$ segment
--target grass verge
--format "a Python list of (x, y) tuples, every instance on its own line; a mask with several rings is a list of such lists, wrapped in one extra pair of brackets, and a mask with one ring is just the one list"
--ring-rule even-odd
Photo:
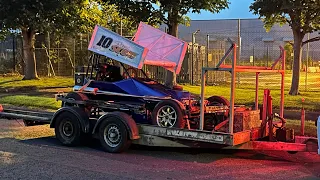
[[(39, 80), (26, 80), (22, 81), (22, 76), (15, 76), (13, 77), (0, 77), (0, 88), (13, 88), (30, 87), (30, 86), (43, 89), (47, 88), (58, 87), (69, 87), (74, 85), (74, 81), (73, 78), (67, 77), (56, 77), (52, 78), (44, 77)], [(288, 89), (286, 89), (285, 94), (285, 109), (300, 110), (302, 105), (301, 99), (304, 98), (305, 100), (304, 106), (307, 111), (320, 111), (320, 92), (301, 92), (301, 95), (295, 96), (290, 96), (288, 93)], [(253, 82), (250, 84), (241, 84), (239, 88), (236, 89), (235, 103), (250, 106), (254, 106), (255, 92), (255, 87)], [(206, 97), (214, 95), (222, 96), (228, 99), (230, 98), (230, 87), (227, 85), (222, 85), (218, 86), (206, 86)], [(272, 86), (277, 83), (267, 84), (260, 88), (259, 95), (259, 103), (262, 103), (263, 92), (263, 88), (270, 88), (273, 99), (273, 104), (274, 108), (279, 108), (280, 100), (280, 90)], [(19, 96), (16, 98), (12, 97), (4, 100), (0, 100), (0, 103), (7, 102), (13, 105), (18, 105), (26, 103), (28, 106), (32, 107), (33, 102), (22, 102), (25, 101), (29, 101), (31, 97), (27, 96)], [(200, 87), (196, 86), (184, 85), (184, 89), (194, 94), (200, 94)], [(52, 105), (52, 101), (48, 104), (49, 99), (38, 98), (39, 103), (35, 103), (35, 107), (40, 107), (37, 105), (41, 104), (46, 105), (50, 107), (57, 107)], [(269, 76), (265, 78), (271, 79), (273, 76)], [(251, 82), (248, 78), (246, 81)], [(13, 100), (15, 99), (19, 99), (19, 101)], [(59, 89), (54, 89), (57, 91)]]
[(2, 104), (6, 104), (18, 106), (22, 106), (30, 108), (39, 108), (44, 109), (57, 110), (60, 106), (61, 108), (61, 102), (59, 101), (57, 101), (53, 98), (43, 97), (34, 96), (20, 95), (13, 95), (11, 96), (7, 96), (0, 98), (0, 103)]
[[(316, 137), (317, 137), (317, 127), (315, 126), (315, 122), (313, 121), (305, 121), (305, 136)], [(299, 120), (287, 120), (286, 127), (292, 129), (294, 129), (295, 133), (295, 135), (301, 135), (300, 131), (301, 129), (301, 121)]]
[[(304, 103), (304, 108), (309, 111), (316, 111), (320, 110), (320, 92), (304, 92), (303, 94), (295, 96), (291, 96), (285, 91), (285, 109), (289, 109), (300, 110), (302, 106), (302, 98), (306, 99)], [(240, 104), (250, 106), (254, 106), (255, 96), (255, 88), (245, 87), (247, 88), (237, 88), (235, 98), (235, 104)], [(205, 96), (208, 97), (215, 95), (222, 96), (228, 99), (230, 98), (230, 87), (222, 86), (207, 86), (205, 90)], [(280, 102), (280, 90), (271, 90), (271, 94), (273, 98), (273, 108), (279, 108)], [(184, 90), (188, 91), (194, 94), (200, 94), (200, 87), (196, 86), (184, 85)], [(263, 90), (259, 90), (259, 104), (262, 104), (263, 96)]]
[(23, 77), (21, 76), (15, 76), (13, 77), (0, 77), (0, 88), (8, 88), (27, 87), (31, 87), (29, 86), (40, 88), (60, 87), (68, 87), (73, 86), (74, 82), (74, 80), (73, 78), (63, 77), (50, 77), (52, 78), (46, 77), (41, 78), (38, 80), (22, 80)]

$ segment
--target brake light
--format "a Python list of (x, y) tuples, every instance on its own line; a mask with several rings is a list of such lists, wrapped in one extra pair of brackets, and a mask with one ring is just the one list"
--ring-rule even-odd
[(0, 103), (0, 112), (3, 112), (3, 107)]

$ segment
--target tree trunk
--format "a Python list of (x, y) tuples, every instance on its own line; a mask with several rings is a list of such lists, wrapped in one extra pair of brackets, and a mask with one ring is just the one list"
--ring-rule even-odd
[(35, 31), (31, 29), (25, 28), (22, 29), (23, 43), (23, 56), (25, 63), (24, 77), (23, 80), (39, 79), (38, 78), (38, 77), (36, 69), (35, 49), (34, 45), (35, 37)]
[(291, 88), (289, 94), (292, 95), (298, 95), (299, 93), (299, 88), (300, 72), (300, 68), (302, 56), (302, 44), (304, 36), (304, 34), (300, 32), (300, 29), (294, 29), (293, 27), (294, 43), (294, 53), (293, 66), (292, 79)]
[[(169, 18), (167, 19), (172, 19), (171, 21), (169, 20), (168, 27), (168, 34), (169, 34), (175, 37), (178, 37), (178, 12), (176, 12), (170, 11), (173, 13), (169, 15), (168, 14)], [(167, 70), (167, 74), (166, 78), (165, 85), (169, 87), (172, 87), (177, 84), (176, 81), (176, 74), (172, 72)]]

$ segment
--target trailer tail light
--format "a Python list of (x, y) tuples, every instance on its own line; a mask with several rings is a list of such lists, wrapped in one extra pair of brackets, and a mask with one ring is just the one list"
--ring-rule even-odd
[(3, 109), (3, 107), (0, 103), (0, 112), (1, 112), (5, 111)]

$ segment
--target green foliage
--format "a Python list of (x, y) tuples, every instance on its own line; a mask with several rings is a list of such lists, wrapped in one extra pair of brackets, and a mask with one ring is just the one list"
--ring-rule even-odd
[(318, 41), (320, 40), (320, 36), (313, 38), (303, 42), (304, 37), (307, 33), (311, 33), (320, 30), (320, 0), (254, 0), (250, 7), (250, 11), (253, 11), (254, 14), (259, 14), (260, 18), (262, 18), (264, 22), (266, 30), (269, 31), (274, 24), (278, 24), (282, 25), (286, 23), (291, 26), (294, 38), (294, 49), (293, 72), (291, 88), (289, 95), (299, 95), (299, 84), (301, 63), (301, 50), (304, 45), (310, 42)]
[(140, 21), (147, 22), (150, 24), (154, 24), (165, 23), (167, 24), (173, 21), (178, 22), (184, 24), (188, 19), (185, 15), (189, 12), (198, 13), (202, 10), (206, 10), (213, 13), (217, 13), (221, 10), (227, 8), (229, 4), (227, 0), (152, 0), (148, 1), (144, 0), (145, 1), (127, 0), (105, 0), (105, 1), (118, 6), (121, 14), (129, 17), (135, 21), (135, 23), (139, 23)]
[[(69, 36), (72, 34), (91, 32), (96, 24), (104, 26), (113, 30), (118, 30), (115, 28), (120, 26), (121, 17), (116, 8), (115, 5), (109, 5), (98, 0), (94, 1), (84, 0), (36, 0), (22, 0), (16, 1), (0, 0), (0, 11), (2, 15), (0, 17), (0, 34), (4, 34), (7, 30), (14, 29), (30, 29), (39, 32), (49, 32), (57, 34), (68, 34)], [(122, 17), (122, 20), (124, 29), (128, 29), (128, 33), (130, 32), (132, 25), (132, 21), (126, 17)]]
[(285, 47), (284, 48), (286, 52), (286, 69), (292, 69), (293, 61), (293, 55), (292, 57), (293, 51), (293, 47), (290, 43), (286, 43)]
[(280, 25), (287, 23), (292, 27), (301, 30), (304, 34), (309, 33), (320, 30), (320, 1), (316, 0), (259, 0), (255, 0), (250, 7), (250, 9), (254, 14), (258, 14), (263, 20), (265, 24), (266, 29), (270, 30), (273, 25), (279, 23)]

